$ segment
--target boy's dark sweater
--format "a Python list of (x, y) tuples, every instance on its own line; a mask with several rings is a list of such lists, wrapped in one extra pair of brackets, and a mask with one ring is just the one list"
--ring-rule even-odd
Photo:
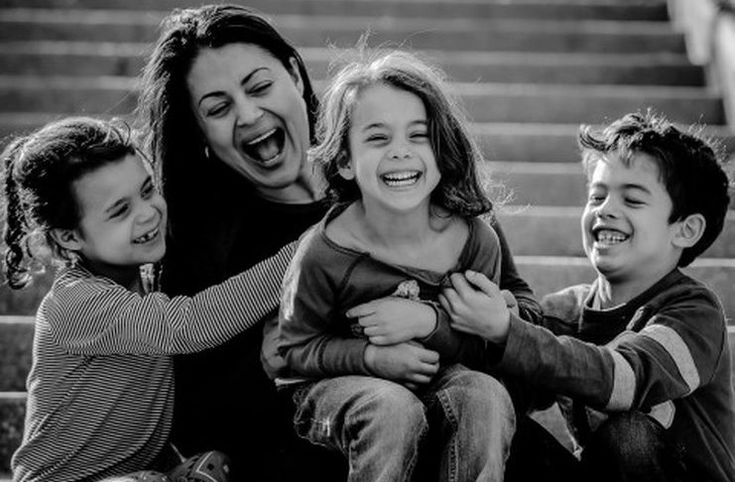
[[(724, 314), (716, 296), (705, 286), (675, 269), (649, 289), (624, 305), (608, 310), (591, 309), (599, 288), (598, 283), (574, 286), (545, 297), (542, 303), (545, 313), (543, 327), (512, 319), (504, 355), (499, 367), (504, 372), (517, 375), (530, 384), (571, 398), (575, 403), (588, 405), (586, 420), (581, 425), (593, 425), (601, 412), (637, 410), (648, 413), (662, 423), (672, 437), (683, 445), (687, 462), (699, 473), (706, 474), (709, 480), (735, 481), (735, 417), (731, 379), (730, 353)], [(575, 428), (580, 429), (581, 419), (577, 416)]]

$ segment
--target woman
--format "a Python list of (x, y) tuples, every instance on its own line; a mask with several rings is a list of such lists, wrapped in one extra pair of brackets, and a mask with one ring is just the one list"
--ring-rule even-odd
[[(164, 180), (164, 194), (169, 204), (170, 233), (161, 286), (169, 294), (190, 294), (218, 282), (275, 254), (279, 248), (294, 240), (325, 214), (327, 205), (313, 181), (306, 151), (314, 140), (314, 125), (317, 103), (306, 68), (298, 52), (260, 14), (241, 6), (213, 5), (174, 12), (164, 20), (162, 32), (144, 70), (139, 107), (140, 129), (147, 133), (146, 144), (157, 163)], [(174, 438), (179, 448), (186, 453), (217, 448), (232, 457), (235, 479), (270, 480), (282, 465), (279, 456), (283, 429), (290, 432), (290, 418), (279, 405), (274, 386), (263, 371), (260, 359), (262, 331), (256, 327), (218, 348), (199, 354), (179, 357), (176, 366), (177, 393)], [(527, 284), (519, 278), (501, 231), (496, 226), (504, 253), (501, 286), (515, 294), (522, 316), (533, 319), (540, 311)]]

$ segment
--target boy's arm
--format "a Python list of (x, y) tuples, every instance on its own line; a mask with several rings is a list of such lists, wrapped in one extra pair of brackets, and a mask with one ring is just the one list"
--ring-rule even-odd
[(569, 336), (557, 336), (547, 329), (527, 323), (515, 317), (511, 317), (505, 351), (499, 367), (504, 372), (518, 376), (532, 384), (583, 400), (589, 405), (608, 411), (623, 411), (651, 407), (666, 401), (686, 396), (711, 379), (722, 354), (726, 342), (724, 317), (716, 300), (704, 288), (680, 293), (665, 306), (651, 317), (640, 332), (625, 331), (607, 345), (601, 346), (584, 342)]
[(125, 354), (167, 354), (195, 352), (218, 345), (240, 332), (249, 328), (278, 306), (280, 281), (296, 246), (292, 244), (283, 248), (273, 257), (265, 260), (242, 273), (191, 297), (177, 296), (171, 298), (160, 292), (139, 295), (108, 279), (91, 277), (85, 273), (74, 275), (70, 272), (60, 277), (39, 309), (39, 323), (48, 327), (58, 344), (70, 352), (86, 355)]

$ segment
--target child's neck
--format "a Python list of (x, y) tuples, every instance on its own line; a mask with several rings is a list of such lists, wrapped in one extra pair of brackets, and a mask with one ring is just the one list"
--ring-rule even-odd
[(600, 274), (598, 276), (598, 281), (599, 289), (597, 295), (597, 300), (601, 309), (607, 309), (619, 306), (627, 303), (646, 291), (657, 283), (666, 273), (660, 276), (634, 280), (611, 280)]
[(356, 213), (363, 226), (363, 230), (367, 240), (371, 244), (378, 247), (394, 249), (404, 246), (416, 246), (428, 239), (431, 233), (435, 231), (431, 218), (429, 205), (422, 206), (418, 209), (406, 213), (387, 212), (376, 209), (367, 209), (362, 202), (358, 201), (355, 205)]
[(96, 275), (106, 277), (112, 280), (133, 292), (143, 293), (143, 287), (141, 281), (140, 270), (140, 266), (116, 266), (98, 262), (84, 260), (83, 264), (89, 271)]

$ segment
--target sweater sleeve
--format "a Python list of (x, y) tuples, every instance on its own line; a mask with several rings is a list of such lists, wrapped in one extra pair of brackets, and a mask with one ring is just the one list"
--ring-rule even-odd
[(711, 379), (722, 353), (725, 340), (724, 318), (717, 302), (707, 290), (694, 290), (681, 293), (650, 317), (640, 332), (624, 331), (609, 343), (603, 346), (587, 343), (569, 336), (556, 336), (548, 329), (525, 322), (517, 318), (512, 318), (508, 339), (500, 368), (506, 372), (520, 377), (543, 388), (580, 399), (591, 406), (607, 411), (627, 411), (633, 409), (647, 409), (663, 402), (687, 396)]
[(292, 243), (279, 251), (276, 255), (225, 281), (190, 297), (182, 296), (169, 297), (159, 291), (143, 295), (133, 292), (106, 278), (90, 278), (87, 274), (60, 276), (39, 310), (39, 321), (47, 325), (56, 342), (71, 353), (86, 355), (128, 354), (167, 354), (195, 352), (215, 346), (250, 327), (278, 306), (280, 281), (295, 247)]
[(294, 374), (314, 378), (322, 378), (350, 374), (370, 374), (364, 361), (364, 352), (368, 343), (368, 339), (343, 337), (336, 325), (339, 317), (335, 314), (337, 286), (340, 280), (338, 263), (328, 260), (319, 248), (319, 230), (315, 227), (303, 237), (284, 279), (277, 337), (277, 349), (289, 368)]
[(518, 302), (519, 312), (519, 316), (525, 320), (535, 324), (540, 324), (542, 317), (542, 310), (532, 290), (525, 280), (519, 276), (510, 247), (498, 220), (494, 217), (491, 224), (498, 238), (501, 252), (501, 270), (499, 286), (501, 290), (506, 289), (512, 293)]

